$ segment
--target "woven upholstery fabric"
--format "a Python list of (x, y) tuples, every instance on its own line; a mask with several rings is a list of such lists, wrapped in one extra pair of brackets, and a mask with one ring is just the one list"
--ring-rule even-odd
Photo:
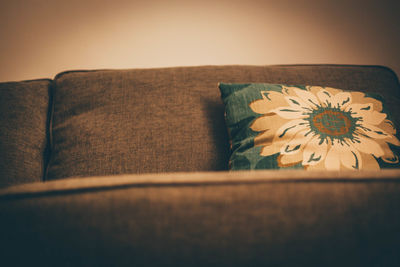
[(0, 186), (4, 186), (30, 182), (41, 181), (43, 177), (45, 159), (44, 159), (47, 140), (46, 126), (48, 115), (50, 80), (36, 80), (31, 81), (0, 83), (0, 182)]
[(0, 221), (0, 253), (4, 266), (241, 266), (400, 266), (399, 248), (400, 232), (400, 183), (396, 181), (379, 181), (374, 182), (360, 181), (280, 182), (241, 184), (156, 185), (110, 188), (103, 190), (85, 190), (34, 195), (13, 199), (0, 199), (0, 209), (3, 215)]
[(226, 170), (228, 168), (229, 144), (223, 115), (224, 109), (217, 84), (221, 82), (233, 83), (258, 82), (293, 84), (316, 84), (354, 90), (379, 91), (395, 104), (400, 94), (396, 75), (388, 69), (379, 67), (326, 66), (203, 66), (173, 68), (66, 72), (58, 75), (55, 80), (56, 87), (54, 99), (52, 129), (52, 154), (47, 179), (56, 179), (75, 176), (107, 175), (125, 173)]

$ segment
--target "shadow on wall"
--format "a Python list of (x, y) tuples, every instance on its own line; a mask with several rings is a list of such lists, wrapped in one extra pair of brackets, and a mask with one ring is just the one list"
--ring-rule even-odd
[(189, 1), (179, 0), (165, 1), (159, 0), (139, 1), (117, 0), (113, 1), (101, 0), (58, 0), (3, 0), (0, 4), (0, 35), (2, 39), (0, 46), (0, 56), (3, 66), (0, 71), (0, 81), (53, 77), (58, 72), (69, 69), (116, 68), (155, 67), (193, 65), (249, 64), (253, 65), (311, 63), (362, 64), (377, 64), (389, 66), (400, 73), (400, 38), (398, 27), (400, 20), (396, 11), (400, 10), (399, 1), (311, 0), (302, 1), (288, 0), (279, 1), (259, 0), (221, 0)]

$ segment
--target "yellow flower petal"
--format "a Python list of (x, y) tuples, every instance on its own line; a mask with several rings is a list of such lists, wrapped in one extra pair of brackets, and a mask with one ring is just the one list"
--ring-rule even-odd
[(301, 162), (302, 162), (303, 157), (302, 156), (302, 151), (299, 152), (301, 153), (279, 155), (278, 159), (277, 159), (279, 168), (280, 167), (290, 167), (298, 164)]
[(283, 93), (275, 91), (263, 91), (261, 92), (263, 99), (263, 100), (267, 101), (267, 104), (270, 110), (278, 107), (287, 106), (287, 103), (285, 99), (285, 95)]
[(346, 92), (339, 92), (341, 93), (337, 93), (333, 98), (332, 106), (337, 107), (343, 109), (352, 103), (352, 97), (350, 93)]
[(366, 97), (364, 93), (360, 92), (351, 92), (353, 103), (368, 104), (372, 104), (373, 106), (373, 110), (380, 112), (382, 111), (382, 102), (373, 98), (369, 97)]
[(328, 91), (324, 89), (323, 89), (316, 93), (316, 94), (319, 99), (320, 102), (322, 106), (326, 107), (330, 105), (333, 101), (334, 95), (332, 94)]
[(294, 96), (295, 94), (295, 90), (296, 90), (300, 89), (298, 87), (288, 86), (284, 86), (283, 84), (282, 89), (282, 93), (288, 96)]
[(384, 144), (380, 144), (384, 153), (384, 155), (380, 158), (384, 161), (391, 164), (395, 164), (399, 163), (399, 159), (397, 155), (394, 154), (387, 143), (382, 143)]
[(324, 160), (326, 156), (327, 152), (328, 146), (327, 142), (322, 142), (321, 144), (321, 140), (318, 136), (314, 136), (306, 145), (304, 149), (303, 155), (303, 159), (302, 163), (304, 166), (309, 165), (315, 165)]
[(316, 107), (320, 106), (320, 103), (318, 99), (315, 95), (308, 91), (299, 89), (294, 89), (295, 92), (301, 99), (312, 107), (316, 108)]
[(325, 89), (324, 87), (318, 86), (306, 86), (306, 89), (315, 95), (317, 95), (318, 92)]
[(299, 119), (297, 120), (291, 120), (280, 127), (276, 132), (274, 140), (275, 141), (282, 139), (289, 141), (293, 138), (294, 138), (297, 132), (304, 130), (309, 129), (308, 123), (303, 120)]
[(271, 107), (269, 104), (270, 101), (268, 101), (264, 99), (259, 99), (254, 101), (249, 104), (250, 107), (255, 113), (264, 114), (268, 113), (271, 109)]
[(268, 130), (258, 135), (254, 138), (254, 145), (257, 146), (261, 146), (270, 145), (272, 142), (275, 135), (275, 132), (271, 130), (272, 131)]
[(280, 141), (278, 142), (273, 142), (268, 145), (262, 147), (260, 154), (262, 156), (270, 156), (276, 154), (280, 152), (280, 148), (284, 145), (285, 142), (284, 141)]
[(340, 146), (339, 147), (341, 164), (348, 169), (353, 170), (358, 170), (362, 169), (362, 164), (363, 164), (361, 156), (359, 151), (356, 149), (350, 144), (349, 145), (345, 144)]
[(386, 132), (392, 135), (396, 134), (396, 130), (393, 123), (390, 120), (386, 119), (383, 122), (377, 126)]
[(337, 146), (335, 143), (329, 150), (326, 156), (325, 163), (325, 167), (327, 170), (334, 171), (339, 171), (340, 169), (341, 162), (340, 161), (340, 153), (337, 148)]
[(289, 105), (290, 106), (297, 109), (301, 109), (305, 110), (309, 112), (312, 111), (312, 107), (301, 99), (301, 98), (293, 96), (285, 96), (285, 98), (287, 102)]
[(400, 146), (400, 142), (396, 136), (392, 135), (390, 136), (386, 139), (384, 140), (387, 142), (392, 144), (396, 146)]
[(380, 170), (380, 167), (376, 159), (370, 154), (364, 153), (359, 153), (361, 154), (361, 158), (363, 165), (363, 170), (369, 170), (373, 171)]
[(348, 106), (345, 110), (353, 113), (353, 117), (357, 118), (361, 118), (364, 123), (372, 124), (373, 125), (377, 125), (381, 123), (386, 119), (387, 115), (384, 113), (379, 112), (373, 110), (373, 104), (369, 103), (365, 104), (360, 104), (356, 103)]
[(354, 142), (352, 143), (353, 147), (360, 151), (361, 152), (373, 155), (378, 158), (384, 155), (384, 152), (379, 144), (374, 140), (366, 137), (360, 136), (358, 137), (359, 141), (360, 142)]
[(373, 125), (367, 124), (368, 123), (363, 123), (362, 126), (358, 130), (363, 134), (368, 136), (373, 139), (382, 139), (389, 138), (391, 135), (385, 131)]
[[(268, 116), (270, 115), (264, 115), (254, 120), (250, 126), (250, 128), (254, 131), (265, 131), (276, 127), (274, 127), (278, 122), (278, 125), (282, 124), (282, 119), (280, 118), (276, 115)], [(279, 118), (279, 122), (277, 119), (275, 118)]]
[(342, 92), (344, 91), (341, 89), (330, 87), (324, 87), (324, 89), (333, 95), (335, 95)]
[(351, 97), (348, 92), (343, 92), (342, 90), (329, 87), (324, 87), (326, 88), (313, 86), (309, 87), (310, 93), (311, 92), (317, 96), (322, 106), (328, 107), (326, 106), (338, 107), (339, 103), (341, 105), (346, 104), (351, 101)]
[(310, 134), (306, 134), (310, 131), (307, 129), (296, 133), (296, 135), (288, 142), (287, 143), (288, 139), (286, 139), (286, 141), (282, 147), (281, 146), (280, 153), (283, 154), (292, 154), (299, 153), (307, 144), (313, 136)]
[(287, 107), (280, 107), (278, 108), (270, 111), (275, 113), (285, 119), (296, 119), (305, 118), (308, 116), (303, 110), (299, 108)]
[(396, 130), (393, 124), (390, 120), (387, 119), (382, 122), (382, 123), (377, 126), (381, 129), (390, 135), (384, 140), (387, 142), (397, 146), (400, 146), (400, 142), (396, 136), (395, 137), (396, 131)]

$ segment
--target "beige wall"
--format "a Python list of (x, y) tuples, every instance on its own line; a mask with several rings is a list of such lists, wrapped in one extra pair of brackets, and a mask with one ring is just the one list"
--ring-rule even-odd
[(60, 71), (71, 69), (158, 67), (168, 66), (219, 64), (284, 64), (307, 63), (364, 64), (376, 64), (389, 66), (400, 74), (400, 38), (399, 21), (400, 1), (372, 0), (357, 1), (353, 0), (307, 0), (260, 1), (252, 0), (203, 0), (199, 1), (181, 0), (143, 0), (0, 0), (0, 81), (53, 77)]

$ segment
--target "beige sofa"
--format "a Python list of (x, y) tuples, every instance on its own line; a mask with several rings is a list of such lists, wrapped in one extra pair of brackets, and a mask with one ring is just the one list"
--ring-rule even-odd
[(288, 65), (284, 66), (210, 66), (151, 69), (73, 71), (58, 74), (54, 79), (1, 83), (0, 88), (0, 205), (0, 257), (6, 266), (199, 266), (400, 266), (400, 173), (396, 168), (372, 172), (314, 172), (299, 170), (228, 171), (229, 143), (224, 118), (224, 109), (217, 86), (218, 82), (240, 83), (255, 82), (330, 86), (350, 90), (379, 93), (385, 99), (394, 123), (400, 125), (400, 86), (396, 75), (389, 68), (377, 66), (324, 65)]

